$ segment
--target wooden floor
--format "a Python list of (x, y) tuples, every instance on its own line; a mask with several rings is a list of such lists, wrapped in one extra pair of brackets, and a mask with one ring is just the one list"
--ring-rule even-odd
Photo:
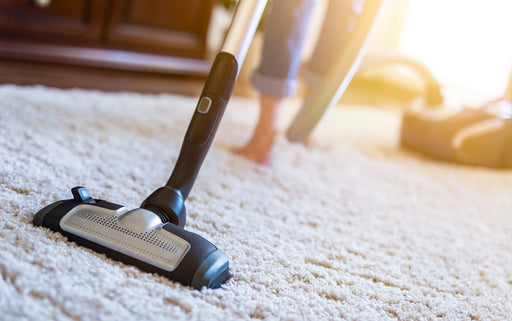
[(201, 76), (188, 76), (138, 72), (85, 67), (66, 65), (43, 63), (39, 63), (11, 60), (0, 60), (0, 84), (34, 85), (37, 84), (60, 88), (76, 88), (97, 89), (107, 91), (129, 91), (145, 93), (172, 93), (193, 96), (199, 96), (206, 78)]

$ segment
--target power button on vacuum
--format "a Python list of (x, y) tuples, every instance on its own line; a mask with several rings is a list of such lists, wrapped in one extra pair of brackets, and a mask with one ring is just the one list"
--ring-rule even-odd
[(205, 114), (209, 112), (212, 102), (212, 100), (208, 97), (202, 97), (198, 105), (197, 110), (199, 112)]

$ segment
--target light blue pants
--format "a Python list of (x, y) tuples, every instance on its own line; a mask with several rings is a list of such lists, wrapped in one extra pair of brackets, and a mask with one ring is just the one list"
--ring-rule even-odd
[[(276, 97), (294, 96), (298, 83), (297, 77), (302, 61), (302, 50), (304, 46), (304, 41), (317, 0), (270, 0), (270, 12), (266, 23), (260, 64), (252, 76), (252, 83), (255, 88), (264, 94)], [(365, 0), (329, 0), (327, 11), (319, 38), (314, 49), (311, 59), (303, 71), (303, 78), (308, 85), (315, 86), (329, 70), (337, 60), (344, 47), (347, 38), (355, 23), (357, 15), (361, 13)]]

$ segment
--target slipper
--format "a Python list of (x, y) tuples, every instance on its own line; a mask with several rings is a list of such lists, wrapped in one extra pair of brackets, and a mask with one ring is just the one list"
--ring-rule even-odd
[(512, 168), (512, 102), (505, 99), (500, 99), (486, 104), (478, 108), (465, 108), (457, 112), (446, 115), (450, 111), (442, 108), (438, 109), (414, 107), (404, 113), (401, 130), (401, 144), (405, 147), (422, 153), (430, 157), (446, 161), (464, 164), (491, 167)]

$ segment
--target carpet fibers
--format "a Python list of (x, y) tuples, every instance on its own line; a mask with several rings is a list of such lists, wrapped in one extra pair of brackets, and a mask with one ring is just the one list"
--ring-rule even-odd
[[(116, 261), (67, 241), (63, 236), (32, 225), (32, 216), (50, 202), (71, 197), (70, 188), (77, 185), (86, 186), (94, 197), (136, 208), (147, 195), (167, 181), (197, 99), (171, 95), (147, 95), (4, 85), (0, 87), (0, 320), (322, 320), (439, 320), (512, 320), (512, 171), (486, 169), (436, 162), (400, 149), (397, 143), (399, 114), (367, 107), (342, 107), (331, 111), (318, 129), (318, 139), (330, 148), (308, 149), (278, 137), (270, 166), (259, 166), (232, 154), (229, 150), (246, 142), (258, 113), (256, 101), (235, 98), (231, 101), (215, 141), (187, 201), (188, 219), (186, 228), (209, 239), (230, 257), (231, 277), (221, 289), (197, 291)], [(282, 114), (283, 126), (297, 107), (292, 101)]]

